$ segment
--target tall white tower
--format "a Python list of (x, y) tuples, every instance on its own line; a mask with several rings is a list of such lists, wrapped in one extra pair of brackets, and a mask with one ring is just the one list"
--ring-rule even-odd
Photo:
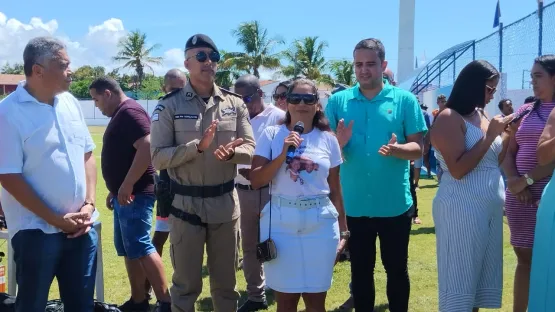
[(414, 39), (415, 35), (415, 0), (400, 0), (399, 11), (399, 23), (398, 46), (398, 56), (397, 79), (398, 82), (402, 82), (411, 77), (413, 74), (415, 67)]

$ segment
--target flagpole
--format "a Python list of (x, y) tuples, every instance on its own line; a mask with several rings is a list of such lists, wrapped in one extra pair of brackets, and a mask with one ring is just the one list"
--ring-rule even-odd
[(496, 10), (495, 12), (494, 23), (493, 27), (499, 27), (498, 31), (499, 33), (499, 72), (503, 73), (502, 72), (503, 62), (503, 25), (501, 17), (502, 17), (500, 6), (500, 0), (497, 0)]
[(502, 73), (503, 63), (503, 22), (500, 22), (499, 27), (499, 41), (500, 45), (499, 52), (499, 72)]
[(543, 11), (544, 9), (543, 0), (538, 0), (538, 10), (539, 26), (538, 33), (539, 31), (538, 40), (538, 56), (541, 56), (542, 54), (543, 33)]

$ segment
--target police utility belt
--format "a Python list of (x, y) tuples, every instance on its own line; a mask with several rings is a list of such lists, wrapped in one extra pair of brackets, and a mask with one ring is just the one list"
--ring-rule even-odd
[[(207, 186), (198, 186), (182, 185), (172, 180), (171, 180), (169, 189), (172, 197), (176, 194), (184, 196), (203, 198), (208, 198), (221, 196), (234, 190), (234, 180), (231, 180), (222, 184)], [(201, 226), (206, 227), (206, 223), (202, 222), (200, 217), (194, 214), (188, 213), (171, 205), (168, 205), (169, 211), (161, 212), (162, 217), (168, 216), (170, 214), (177, 218), (196, 226)]]

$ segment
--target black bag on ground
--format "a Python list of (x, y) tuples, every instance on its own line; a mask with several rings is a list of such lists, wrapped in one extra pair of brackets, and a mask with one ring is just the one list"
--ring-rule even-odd
[(0, 311), (4, 312), (11, 312), (15, 311), (15, 303), (16, 297), (14, 296), (10, 296), (9, 294), (5, 293), (0, 293)]
[(49, 300), (47, 303), (46, 307), (45, 312), (64, 312), (63, 303), (58, 299), (54, 300)]
[[(99, 302), (95, 300), (94, 304), (94, 308), (93, 311), (96, 312), (120, 312), (122, 311), (116, 307), (118, 306), (114, 304), (110, 304)], [(62, 304), (61, 300), (57, 299), (58, 300), (52, 300), (48, 301), (45, 311), (46, 312), (64, 312), (63, 302)]]
[[(5, 293), (0, 293), (0, 312), (15, 312), (15, 305), (16, 297)], [(117, 308), (117, 305), (113, 304), (102, 303), (95, 300), (94, 305), (94, 312), (121, 312), (121, 310)], [(64, 312), (63, 304), (60, 299), (48, 301), (44, 312)]]
[(121, 310), (114, 304), (109, 304), (96, 301), (95, 300), (94, 307), (94, 312), (121, 312)]

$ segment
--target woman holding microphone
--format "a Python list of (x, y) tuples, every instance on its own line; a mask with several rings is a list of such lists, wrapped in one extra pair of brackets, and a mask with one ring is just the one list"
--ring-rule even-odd
[(277, 256), (264, 263), (264, 268), (267, 285), (276, 292), (277, 311), (296, 311), (301, 295), (309, 312), (324, 312), (326, 294), (331, 285), (334, 264), (342, 251), (350, 234), (347, 227), (339, 178), (339, 166), (342, 162), (340, 146), (325, 117), (320, 104), (316, 86), (311, 80), (299, 79), (292, 82), (287, 91), (287, 108), (286, 117), (282, 125), (267, 128), (261, 136), (257, 144), (252, 164), (251, 181), (253, 189), (271, 183), (271, 201), (262, 209), (260, 224), (260, 242), (266, 242), (270, 237), (275, 246)]

